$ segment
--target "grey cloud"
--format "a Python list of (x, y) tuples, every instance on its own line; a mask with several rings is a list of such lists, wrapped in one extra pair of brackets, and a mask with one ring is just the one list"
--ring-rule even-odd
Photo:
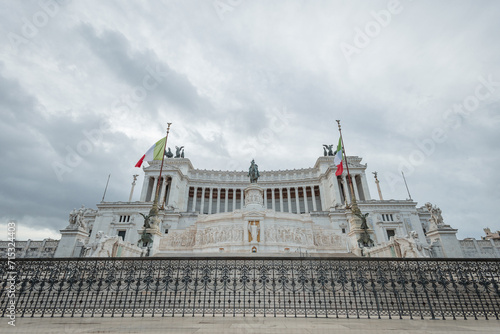
[[(5, 158), (0, 161), (0, 218), (30, 216), (29, 221), (58, 230), (67, 218), (68, 211), (83, 204), (92, 208), (101, 199), (107, 175), (112, 174), (106, 200), (127, 200), (135, 162), (163, 130), (163, 121), (173, 121), (171, 145), (186, 145), (186, 154), (197, 168), (208, 169), (245, 168), (254, 154), (262, 170), (310, 167), (322, 153), (321, 143), (337, 144), (338, 136), (335, 119), (342, 120), (348, 154), (363, 156), (370, 171), (399, 174), (399, 163), (418, 148), (417, 142), (430, 138), (434, 128), (447, 126), (443, 116), (447, 109), (474, 93), (478, 75), (491, 75), (500, 82), (497, 1), (483, 1), (480, 5), (467, 1), (437, 3), (428, 1), (401, 1), (405, 9), (348, 64), (340, 51), (340, 41), (352, 42), (354, 30), (372, 19), (370, 12), (386, 9), (387, 1), (338, 3), (266, 2), (243, 2), (221, 20), (210, 2), (186, 1), (140, 4), (123, 2), (73, 1), (32, 39), (33, 45), (13, 55), (8, 50), (0, 54), (0, 142)], [(498, 187), (498, 110), (500, 93), (499, 88), (470, 115), (462, 117), (460, 128), (447, 131), (448, 140), (438, 145), (407, 178), (414, 198), (421, 204), (430, 201), (441, 207), (446, 222), (459, 229), (460, 237), (481, 235), (483, 226), (500, 230), (495, 210), (499, 198)], [(103, 120), (114, 126), (103, 133), (102, 142), (59, 182), (51, 163), (66, 161), (69, 147), (75, 150), (86, 137), (82, 131), (96, 129)], [(165, 80), (134, 108), (113, 110), (114, 102), (142, 84), (147, 66), (166, 72)], [(8, 32), (20, 32), (21, 16), (28, 16), (39, 8), (35, 2), (5, 3), (0, 19), (0, 31), (5, 40)], [(275, 108), (291, 114), (284, 129), (263, 137), (261, 133), (275, 126), (270, 116)], [(394, 189), (381, 176), (381, 185), (386, 198), (407, 198), (406, 190), (401, 182)], [(376, 195), (373, 180), (368, 177), (372, 195)], [(256, 143), (256, 153), (247, 148), (249, 143)]]
[(212, 112), (210, 101), (200, 97), (196, 89), (187, 78), (173, 69), (166, 63), (160, 60), (154, 51), (148, 49), (141, 52), (134, 50), (126, 36), (119, 32), (105, 29), (99, 34), (90, 24), (82, 24), (79, 29), (88, 46), (97, 57), (102, 60), (108, 70), (118, 78), (128, 83), (130, 87), (143, 86), (144, 76), (156, 77), (160, 80), (158, 88), (152, 89), (147, 101), (157, 100), (148, 104), (151, 116), (157, 116), (159, 103), (163, 100), (173, 103), (179, 108), (182, 113), (189, 113), (193, 118), (203, 113)]

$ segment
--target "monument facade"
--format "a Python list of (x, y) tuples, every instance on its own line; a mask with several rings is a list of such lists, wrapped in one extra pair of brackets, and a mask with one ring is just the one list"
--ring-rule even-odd
[[(71, 212), (68, 226), (61, 231), (62, 235), (55, 257), (88, 256), (161, 256), (231, 255), (244, 254), (333, 256), (331, 255), (382, 257), (466, 257), (462, 243), (456, 237), (457, 230), (445, 224), (439, 208), (429, 203), (419, 207), (413, 200), (384, 200), (371, 198), (366, 176), (366, 166), (358, 156), (347, 157), (353, 188), (349, 189), (347, 172), (335, 177), (334, 157), (330, 155), (319, 157), (313, 167), (293, 170), (259, 171), (258, 165), (252, 160), (249, 172), (195, 169), (189, 159), (183, 157), (182, 148), (177, 148), (176, 157), (166, 158), (160, 178), (160, 161), (150, 161), (148, 166), (142, 168), (145, 174), (140, 200), (135, 202), (104, 202), (97, 204), (97, 210), (82, 208)], [(151, 224), (144, 222), (150, 210), (159, 184), (158, 212)], [(500, 257), (498, 241), (491, 240), (492, 247), (483, 257)], [(353, 213), (353, 201), (361, 213)]]

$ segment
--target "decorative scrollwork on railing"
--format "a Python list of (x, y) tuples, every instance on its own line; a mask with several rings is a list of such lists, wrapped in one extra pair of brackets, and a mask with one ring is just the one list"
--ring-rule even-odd
[[(483, 260), (376, 259), (316, 258), (179, 258), (173, 259), (161, 258), (119, 259), (47, 259), (42, 260), (24, 259), (16, 261), (17, 269), (15, 297), (16, 310), (19, 317), (72, 316), (142, 316), (209, 315), (284, 316), (382, 318), (500, 319), (500, 261), (491, 259)], [(8, 276), (7, 261), (0, 261), (0, 276), (2, 280), (0, 295), (3, 318), (10, 302), (6, 287)]]

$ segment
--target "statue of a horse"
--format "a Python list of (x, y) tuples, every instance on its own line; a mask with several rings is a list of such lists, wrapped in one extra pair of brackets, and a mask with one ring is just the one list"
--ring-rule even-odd
[(331, 145), (323, 144), (324, 152), (325, 157), (326, 155), (330, 156), (334, 156), (336, 154), (333, 151), (333, 145)]
[(184, 146), (178, 147), (177, 145), (176, 147), (176, 151), (175, 158), (181, 158), (181, 154), (183, 150)]
[(172, 152), (171, 151), (170, 147), (169, 146), (168, 151), (165, 152), (166, 157), (168, 158), (172, 158), (174, 156)]
[(258, 169), (258, 165), (254, 163), (256, 162), (253, 159), (251, 162), (251, 166), (249, 167), (249, 171), (248, 175), (250, 178), (250, 182), (253, 183), (257, 183), (257, 181), (260, 175)]

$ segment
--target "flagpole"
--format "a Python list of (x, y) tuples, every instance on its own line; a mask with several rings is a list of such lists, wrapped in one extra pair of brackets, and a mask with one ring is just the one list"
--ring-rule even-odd
[(410, 194), (408, 186), (403, 172), (402, 170), (401, 173), (403, 177), (404, 181), (409, 197), (410, 200), (412, 200), (411, 194)]
[(105, 196), (107, 189), (110, 177), (110, 175), (109, 173), (107, 181), (103, 195), (101, 202), (101, 203), (104, 202)]
[(167, 143), (169, 131), (170, 127), (172, 123), (167, 123), (168, 125), (166, 134), (166, 138), (164, 146), (162, 153), (162, 160), (157, 184), (153, 206), (150, 212), (150, 215), (156, 215), (158, 211), (158, 198), (161, 180), (162, 172), (164, 161), (165, 151)]
[(347, 171), (347, 177), (350, 188), (351, 193), (352, 205), (352, 211), (355, 212), (359, 211), (356, 200), (353, 186), (351, 176), (349, 170), (347, 156), (344, 144), (343, 139), (340, 122), (340, 120), (336, 120), (340, 134), (341, 138), (341, 142), (343, 150), (344, 157)]

